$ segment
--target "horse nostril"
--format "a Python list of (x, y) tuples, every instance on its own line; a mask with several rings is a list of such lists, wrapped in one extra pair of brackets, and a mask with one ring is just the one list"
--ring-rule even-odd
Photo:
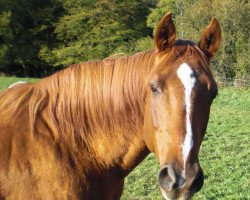
[(181, 177), (178, 177), (178, 186), (180, 189), (183, 185), (184, 187), (185, 181), (185, 179)]
[(177, 186), (176, 175), (172, 167), (170, 166), (164, 166), (160, 171), (158, 176), (158, 180), (160, 185), (164, 190), (169, 191), (176, 187)]

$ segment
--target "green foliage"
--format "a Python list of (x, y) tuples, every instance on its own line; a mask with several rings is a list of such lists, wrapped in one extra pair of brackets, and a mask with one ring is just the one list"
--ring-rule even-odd
[(16, 1), (0, 0), (0, 71), (4, 71), (11, 74), (30, 76), (43, 76), (52, 72), (55, 67), (67, 66), (72, 63), (77, 63), (89, 60), (100, 59), (116, 53), (120, 53), (131, 54), (140, 51), (146, 50), (153, 47), (152, 36), (152, 29), (155, 28), (161, 17), (166, 13), (170, 11), (174, 14), (174, 20), (176, 24), (178, 37), (199, 41), (201, 33), (210, 21), (212, 16), (216, 16), (221, 24), (223, 37), (222, 47), (218, 55), (213, 62), (214, 68), (226, 77), (249, 78), (250, 70), (250, 49), (250, 38), (249, 34), (250, 26), (250, 5), (249, 1), (245, 0), (238, 1), (234, 0), (216, 0), (212, 1), (202, 0), (129, 0), (42, 0), (22, 0)]
[(8, 9), (8, 3), (4, 1), (0, 1), (0, 69), (8, 63), (8, 54), (9, 46), (7, 42), (8, 41), (12, 38), (12, 35), (10, 27), (10, 23), (11, 13)]
[(123, 44), (124, 45), (120, 45), (114, 50), (114, 54), (119, 53), (128, 54), (132, 54), (138, 52), (145, 51), (153, 48), (154, 46), (154, 44), (152, 38), (148, 37), (144, 37), (137, 40), (132, 40)]
[[(219, 95), (213, 103), (208, 128), (202, 146), (200, 154), (200, 162), (205, 174), (205, 182), (201, 191), (196, 194), (194, 199), (200, 200), (213, 199), (223, 200), (226, 199), (250, 199), (250, 156), (249, 158), (250, 151), (249, 147), (250, 133), (250, 126), (249, 122), (250, 110), (250, 89), (242, 89), (224, 88), (219, 90)], [(158, 200), (162, 199), (157, 180), (157, 174), (159, 169), (159, 165), (154, 155), (150, 154), (127, 178), (125, 182), (125, 190), (122, 199), (127, 200), (141, 199)]]
[(156, 7), (157, 8), (154, 8), (150, 14), (147, 19), (147, 25), (152, 28), (156, 28), (157, 25), (159, 21), (162, 17), (163, 16), (168, 12), (172, 12), (174, 17), (178, 16), (179, 13), (178, 8), (178, 2), (175, 0), (160, 0)]
[(82, 1), (76, 1), (72, 0), (70, 3), (67, 1), (62, 1), (65, 13), (55, 25), (55, 33), (59, 42), (51, 53), (49, 49), (48, 49), (47, 53), (43, 53), (45, 60), (53, 65), (66, 65), (83, 61), (103, 58), (115, 52), (115, 50), (120, 46), (131, 46), (132, 43), (138, 39), (150, 34), (150, 30), (146, 25), (146, 18), (149, 12), (150, 5), (149, 1), (139, 1), (135, 0), (129, 1), (112, 1), (104, 0)]
[(21, 0), (17, 1), (4, 2), (5, 7), (0, 12), (1, 19), (0, 24), (0, 39), (1, 37), (0, 46), (0, 64), (4, 67), (6, 71), (24, 71), (25, 76), (35, 76), (42, 73), (49, 67), (47, 63), (38, 56), (40, 49), (45, 46), (49, 46), (53, 41), (53, 24), (58, 17), (57, 10), (59, 6), (58, 2), (53, 0), (33, 0), (29, 1), (25, 0)]

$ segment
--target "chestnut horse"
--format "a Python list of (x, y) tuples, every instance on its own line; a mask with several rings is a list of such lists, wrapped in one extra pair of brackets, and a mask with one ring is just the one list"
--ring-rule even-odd
[(74, 65), (34, 84), (19, 84), (0, 93), (0, 200), (77, 200), (81, 199), (90, 200), (114, 200), (120, 198), (123, 190), (124, 179), (150, 152), (154, 152), (160, 164), (158, 179), (163, 196), (167, 199), (188, 199), (203, 186), (203, 173), (199, 164), (198, 153), (208, 122), (210, 106), (217, 93), (217, 87), (208, 64), (219, 48), (221, 39), (221, 31), (218, 21), (214, 18), (205, 30), (198, 45), (188, 40), (175, 40), (176, 34), (171, 13), (167, 13), (160, 21), (155, 36), (155, 42), (156, 48), (149, 51), (119, 58), (111, 58)]

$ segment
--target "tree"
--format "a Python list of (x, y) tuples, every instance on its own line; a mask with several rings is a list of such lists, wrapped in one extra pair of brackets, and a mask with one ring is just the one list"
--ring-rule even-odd
[(85, 0), (83, 1), (76, 0), (62, 1), (65, 12), (58, 22), (55, 26), (55, 32), (57, 40), (59, 41), (51, 53), (50, 49), (44, 50), (41, 54), (44, 60), (53, 65), (67, 65), (71, 63), (76, 63), (88, 60), (103, 58), (113, 53), (120, 46), (130, 45), (136, 40), (150, 34), (151, 29), (146, 26), (146, 18), (149, 12), (150, 7), (152, 6), (151, 1), (139, 0), (141, 1), (135, 0), (128, 1), (122, 0)]
[(0, 0), (0, 69), (12, 73), (29, 76), (42, 76), (47, 74), (56, 67), (66, 66), (72, 63), (78, 63), (83, 61), (103, 58), (116, 53), (132, 53), (152, 48), (153, 44), (152, 39), (153, 31), (162, 16), (169, 11), (173, 12), (179, 38), (193, 39), (198, 42), (200, 38), (201, 32), (209, 22), (212, 16), (216, 16), (222, 27), (223, 39), (222, 48), (213, 63), (215, 70), (219, 70), (227, 77), (240, 77), (249, 76), (250, 72), (250, 60), (249, 55), (250, 39), (249, 35), (250, 25), (250, 9), (248, 0), (159, 0), (156, 7), (156, 0), (36, 0), (22, 0), (16, 1)]
[(45, 46), (49, 46), (54, 41), (53, 34), (53, 23), (57, 20), (60, 15), (60, 5), (57, 1), (51, 0), (21, 0), (17, 1), (4, 2), (5, 8), (1, 12), (2, 17), (0, 23), (1, 30), (0, 35), (2, 39), (0, 44), (1, 60), (1, 64), (7, 72), (15, 71), (17, 75), (19, 70), (22, 75), (23, 71), (25, 76), (38, 76), (46, 72), (49, 68), (48, 64), (42, 59), (38, 55), (40, 49)]
[(11, 15), (10, 8), (9, 10), (10, 5), (9, 1), (3, 0), (1, 1), (0, 2), (0, 69), (4, 70), (4, 65), (5, 67), (8, 63), (9, 62), (7, 54), (10, 47), (9, 45), (9, 41), (13, 38), (12, 32), (9, 26), (10, 22)]

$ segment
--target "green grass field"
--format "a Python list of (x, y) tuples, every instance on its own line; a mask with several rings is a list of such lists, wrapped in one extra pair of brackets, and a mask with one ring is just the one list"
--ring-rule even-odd
[[(200, 161), (204, 171), (205, 177), (205, 182), (202, 190), (196, 194), (194, 199), (199, 200), (208, 199), (212, 200), (223, 199), (250, 199), (250, 89), (220, 88), (219, 91), (219, 95), (213, 103), (208, 129), (200, 153)], [(126, 178), (125, 189), (121, 200), (132, 200), (141, 199), (158, 200), (162, 199), (156, 179), (159, 167), (154, 155), (151, 154)], [(17, 81), (22, 80), (34, 83), (35, 79), (30, 79), (8, 78), (0, 77), (0, 90), (7, 87), (11, 84)]]
[(38, 79), (30, 78), (25, 78), (9, 77), (0, 77), (0, 91), (6, 88), (12, 84), (19, 81), (32, 82), (34, 82)]

